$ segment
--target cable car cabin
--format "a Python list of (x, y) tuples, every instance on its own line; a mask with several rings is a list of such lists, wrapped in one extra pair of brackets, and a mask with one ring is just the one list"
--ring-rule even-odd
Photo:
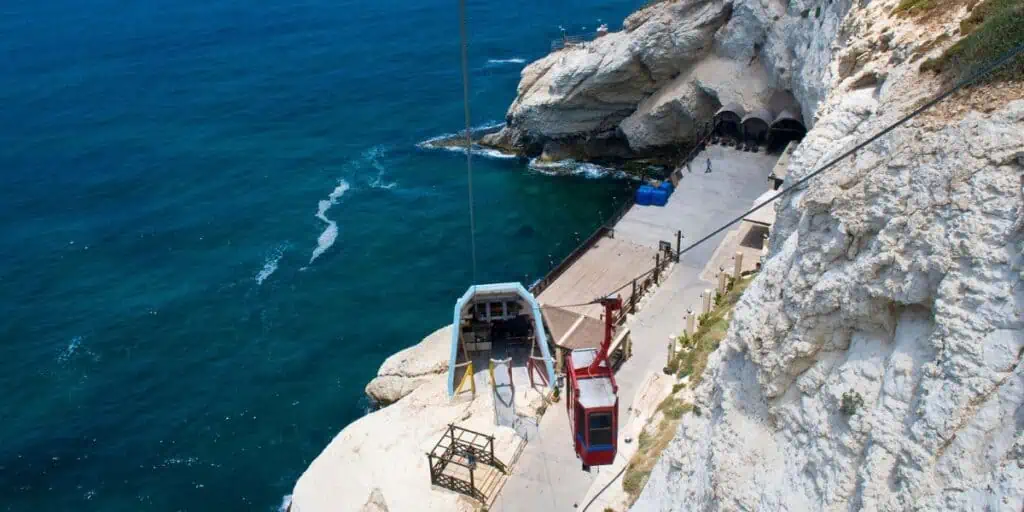
[(614, 312), (622, 307), (621, 297), (607, 297), (599, 300), (605, 310), (604, 317), (605, 325), (604, 338), (599, 349), (576, 349), (569, 354), (566, 371), (568, 380), (566, 405), (572, 427), (575, 450), (585, 470), (590, 466), (612, 464), (617, 452), (618, 424), (618, 409), (617, 386), (608, 356), (614, 328)]
[(610, 367), (606, 361), (592, 372), (591, 366), (599, 352), (594, 349), (580, 349), (570, 353), (567, 370), (568, 382), (566, 403), (573, 431), (575, 451), (580, 458), (584, 467), (612, 464), (616, 456), (618, 433), (617, 429), (618, 411), (617, 385)]

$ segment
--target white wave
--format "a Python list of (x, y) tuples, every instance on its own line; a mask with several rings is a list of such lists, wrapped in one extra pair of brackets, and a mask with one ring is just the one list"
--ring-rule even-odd
[(316, 217), (326, 223), (327, 225), (317, 240), (317, 246), (312, 253), (309, 263), (313, 262), (331, 247), (336, 241), (338, 230), (337, 223), (326, 216), (327, 211), (350, 189), (349, 183), (342, 178), (333, 191), (329, 194), (328, 199), (319, 201)]
[(171, 457), (163, 461), (163, 466), (166, 467), (181, 465), (190, 467), (194, 465), (199, 460), (195, 457)]
[(363, 153), (363, 160), (371, 165), (377, 172), (376, 176), (368, 181), (368, 185), (372, 188), (388, 190), (392, 189), (397, 186), (397, 182), (389, 182), (385, 180), (386, 169), (381, 159), (386, 153), (384, 146), (375, 146)]
[(58, 354), (58, 362), (62, 363), (66, 363), (74, 356), (83, 340), (83, 336), (75, 336), (70, 341), (66, 347)]
[(261, 270), (254, 278), (258, 285), (260, 285), (277, 270), (279, 262), (288, 248), (288, 244), (282, 244), (274, 249), (267, 257)]
[(287, 512), (289, 509), (292, 502), (292, 495), (291, 494), (283, 496), (280, 506), (279, 504), (278, 512)]
[(570, 159), (551, 162), (542, 162), (534, 158), (529, 161), (528, 168), (533, 171), (552, 176), (563, 175), (581, 176), (590, 179), (596, 179), (610, 177), (621, 179), (630, 178), (630, 175), (624, 171), (587, 162), (580, 162)]
[(527, 61), (523, 58), (517, 58), (499, 59), (488, 59), (487, 63), (493, 65), (508, 64), (523, 64)]
[[(432, 146), (432, 144), (437, 142), (459, 136), (464, 136), (464, 131), (459, 131), (457, 132), (447, 133), (429, 138), (416, 144), (417, 147), (431, 149), (438, 149)], [(494, 130), (503, 127), (506, 123), (503, 121), (491, 120), (476, 126), (470, 128), (471, 133), (475, 133)]]
[[(473, 155), (494, 159), (514, 159), (518, 158), (518, 155), (511, 153), (506, 153), (493, 148), (485, 148), (474, 144), (472, 151)], [(434, 148), (452, 152), (465, 153), (465, 148), (457, 146), (445, 146), (445, 147)]]

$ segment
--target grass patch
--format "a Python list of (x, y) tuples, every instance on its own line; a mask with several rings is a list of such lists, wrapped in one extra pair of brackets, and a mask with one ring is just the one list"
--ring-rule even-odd
[(677, 368), (679, 377), (690, 376), (690, 385), (695, 386), (699, 383), (706, 366), (709, 355), (717, 348), (727, 335), (729, 324), (729, 316), (744, 291), (752, 281), (754, 277), (748, 277), (735, 282), (728, 282), (728, 291), (725, 295), (717, 297), (715, 301), (716, 307), (709, 313), (701, 316), (700, 324), (693, 336), (684, 336), (680, 338), (680, 344), (686, 349), (678, 354), (667, 367)]
[(629, 496), (630, 503), (635, 502), (646, 484), (653, 469), (661, 454), (673, 438), (683, 415), (693, 410), (693, 405), (682, 401), (671, 395), (661, 402), (656, 410), (663, 413), (663, 417), (657, 426), (652, 430), (649, 424), (641, 433), (638, 440), (638, 448), (628, 464), (622, 482), (623, 488)]
[(894, 10), (894, 14), (911, 15), (919, 14), (927, 12), (939, 6), (939, 2), (935, 0), (902, 0)]
[(663, 414), (657, 426), (647, 425), (640, 434), (637, 441), (637, 450), (628, 464), (622, 482), (623, 488), (629, 497), (630, 503), (635, 502), (649, 479), (650, 474), (661, 454), (674, 437), (683, 416), (691, 412), (699, 416), (703, 413), (699, 408), (676, 397), (686, 386), (696, 386), (707, 364), (707, 357), (716, 349), (727, 334), (729, 323), (728, 318), (742, 294), (752, 281), (752, 275), (735, 282), (727, 281), (728, 292), (716, 301), (716, 307), (709, 313), (703, 316), (700, 326), (692, 336), (683, 335), (677, 342), (684, 349), (675, 356), (666, 369), (678, 367), (680, 376), (691, 375), (688, 383), (675, 384), (670, 395), (659, 404), (656, 411)]
[[(953, 81), (965, 78), (991, 63), (1004, 54), (1024, 43), (1024, 5), (1018, 0), (987, 0), (973, 8), (970, 16), (961, 23), (961, 33), (964, 37), (948, 49), (939, 57), (926, 60), (920, 67), (921, 71), (929, 71), (944, 75), (948, 80)], [(1024, 58), (1018, 57), (987, 78), (987, 83), (1024, 80)]]
[(670, 395), (670, 396), (661, 402), (655, 412), (661, 412), (670, 419), (676, 420), (682, 417), (682, 415), (693, 410), (693, 405), (682, 401)]

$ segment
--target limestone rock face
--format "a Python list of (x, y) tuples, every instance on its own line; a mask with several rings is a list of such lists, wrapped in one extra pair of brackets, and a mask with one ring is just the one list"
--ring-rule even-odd
[(439, 329), (417, 344), (390, 356), (381, 366), (376, 377), (364, 388), (367, 395), (378, 403), (385, 405), (393, 403), (412, 392), (429, 378), (446, 372), (448, 368), (451, 342), (451, 325)]
[[(775, 251), (736, 309), (729, 336), (713, 356), (696, 397), (704, 415), (688, 415), (633, 510), (1020, 510), (1024, 504), (1024, 327), (1024, 231), (1020, 219), (1024, 212), (1024, 99), (986, 116), (976, 114), (934, 131), (899, 129), (779, 207), (788, 214), (774, 229)], [(805, 151), (789, 171), (797, 176), (841, 151), (851, 111), (844, 110), (824, 119), (806, 143), (830, 151)], [(868, 115), (848, 136), (874, 132), (889, 120)]]
[[(728, 510), (1021, 510), (1024, 505), (1024, 268), (1024, 100), (971, 104), (968, 94), (914, 120), (864, 148), (778, 202), (768, 262), (737, 306), (728, 336), (711, 358), (694, 400), (704, 414), (685, 416), (675, 439), (663, 455), (633, 511)], [(938, 83), (919, 72), (911, 54), (943, 51), (927, 44), (938, 33), (953, 33), (963, 11), (927, 29), (889, 17), (894, 1), (855, 6), (838, 24), (845, 46), (821, 71), (798, 71), (795, 84), (814, 82), (798, 76), (822, 76), (824, 87), (793, 91), (802, 102), (818, 96), (817, 121), (790, 160), (787, 182), (795, 182), (895, 121), (937, 91)], [(974, 106), (990, 109), (990, 113), (968, 112)], [(983, 90), (979, 98), (998, 98)]]
[[(811, 115), (824, 97), (833, 72), (830, 67), (834, 44), (852, 0), (837, 0), (826, 3), (803, 0), (784, 2), (753, 0), (670, 0), (642, 9), (625, 20), (622, 30), (583, 44), (554, 52), (523, 69), (515, 102), (509, 107), (504, 129), (483, 139), (483, 143), (536, 156), (549, 140), (562, 140), (581, 145), (595, 136), (621, 138), (637, 155), (693, 140), (698, 124), (708, 121), (721, 105), (736, 101), (748, 109), (770, 106), (773, 93), (785, 92), (801, 106), (806, 123), (814, 123)], [(602, 145), (583, 152), (590, 157), (604, 156)]]

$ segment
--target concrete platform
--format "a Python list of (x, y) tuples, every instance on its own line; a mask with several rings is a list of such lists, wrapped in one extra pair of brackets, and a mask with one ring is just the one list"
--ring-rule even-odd
[[(665, 207), (634, 206), (615, 227), (615, 238), (602, 240), (538, 297), (542, 305), (561, 305), (588, 301), (624, 283), (651, 267), (660, 239), (674, 243), (676, 230), (683, 230), (683, 248), (749, 209), (753, 201), (769, 188), (767, 179), (778, 157), (744, 152), (715, 145), (697, 156), (691, 173), (685, 171), (680, 186)], [(660, 371), (666, 360), (666, 339), (681, 332), (687, 309), (699, 305), (701, 291), (714, 285), (712, 281), (702, 279), (701, 274), (719, 262), (724, 265), (744, 242), (752, 244), (747, 226), (736, 226), (711, 239), (685, 255), (673, 268), (662, 284), (627, 325), (632, 331), (634, 354), (617, 372), (621, 417), (628, 419), (641, 384), (648, 375)], [(573, 449), (570, 424), (562, 402), (551, 407), (540, 422), (540, 432), (527, 444), (515, 469), (489, 510), (504, 512), (547, 510), (572, 510), (585, 505), (584, 498), (596, 477), (612, 478), (613, 466), (591, 468), (590, 472), (583, 471)], [(584, 310), (589, 317), (600, 318), (600, 306), (590, 306)], [(744, 254), (745, 268), (756, 263), (756, 256)], [(560, 326), (570, 321), (572, 317), (558, 311)], [(712, 159), (712, 173), (704, 173), (707, 158)], [(631, 291), (623, 289), (623, 298)], [(722, 245), (728, 234), (729, 243)]]
[[(745, 152), (722, 146), (712, 146), (697, 155), (690, 165), (691, 173), (684, 169), (679, 186), (665, 207), (647, 206), (634, 206), (615, 227), (615, 238), (657, 251), (659, 241), (668, 241), (674, 245), (677, 231), (682, 230), (684, 247), (704, 236), (724, 222), (730, 220), (749, 208), (754, 200), (768, 189), (768, 178), (779, 156)], [(724, 233), (684, 255), (683, 261), (702, 267), (724, 237)], [(712, 173), (705, 173), (708, 158), (712, 164)]]
[[(538, 302), (543, 306), (562, 306), (588, 302), (630, 281), (639, 274), (653, 267), (657, 245), (651, 247), (635, 244), (617, 234), (615, 238), (603, 238), (584, 254), (538, 297)], [(600, 319), (604, 308), (595, 304), (590, 306), (569, 308), (573, 311), (583, 314), (595, 319)], [(631, 290), (629, 286), (619, 292), (624, 301), (628, 300)]]

